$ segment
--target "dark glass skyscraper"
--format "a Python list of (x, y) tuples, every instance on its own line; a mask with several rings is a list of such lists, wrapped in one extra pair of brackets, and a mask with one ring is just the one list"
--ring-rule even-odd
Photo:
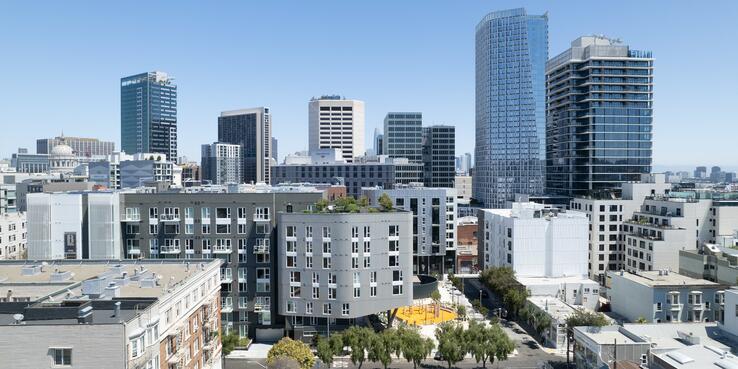
[(546, 192), (568, 196), (584, 195), (601, 190), (618, 190), (621, 183), (640, 180), (642, 174), (651, 172), (652, 150), (652, 135), (653, 61), (651, 52), (633, 50), (619, 41), (599, 36), (585, 36), (573, 41), (569, 49), (549, 61), (546, 68), (548, 104), (547, 111), (547, 151)]
[(422, 128), (422, 153), (424, 185), (427, 187), (434, 187), (453, 188), (455, 177), (455, 127), (444, 125), (434, 125)]
[(272, 142), (271, 117), (270, 109), (265, 107), (222, 112), (218, 119), (218, 142), (241, 145), (242, 173), (244, 183), (261, 182), (270, 183), (271, 179)]
[(540, 194), (543, 190), (545, 151), (545, 65), (548, 55), (547, 15), (527, 15), (524, 8), (493, 12), (484, 17), (476, 28), (476, 132), (475, 161), (473, 176), (473, 197), (489, 208), (503, 208), (507, 199), (512, 199), (516, 193), (529, 194)]
[(121, 150), (129, 154), (140, 153), (157, 153), (166, 154), (168, 159), (174, 162), (177, 158), (177, 87), (166, 73), (156, 71), (121, 78)]

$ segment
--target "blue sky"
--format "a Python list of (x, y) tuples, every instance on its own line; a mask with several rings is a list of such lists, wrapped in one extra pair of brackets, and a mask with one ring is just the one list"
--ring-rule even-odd
[(474, 124), (474, 27), (490, 11), (523, 6), (533, 15), (549, 11), (549, 56), (559, 54), (575, 37), (597, 33), (620, 38), (634, 48), (653, 50), (655, 58), (654, 163), (658, 166), (720, 165), (735, 169), (736, 105), (738, 101), (738, 23), (738, 2), (650, 1), (437, 1), (420, 0), (414, 1), (120, 1), (92, 1), (4, 2), (0, 8), (0, 157), (7, 157), (19, 147), (35, 148), (35, 139), (60, 133), (119, 141), (119, 79), (123, 76), (151, 70), (163, 70), (176, 77), (179, 91), (179, 140), (181, 153), (198, 160), (200, 144), (215, 141), (219, 111), (258, 106), (271, 106), (280, 155), (307, 148), (307, 103), (311, 96), (334, 93), (366, 101), (367, 141), (388, 111), (423, 111), (425, 124), (443, 123), (457, 126), (457, 153), (473, 152)]

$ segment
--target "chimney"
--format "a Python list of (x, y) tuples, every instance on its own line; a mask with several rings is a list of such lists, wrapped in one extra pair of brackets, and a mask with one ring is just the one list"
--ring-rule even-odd
[(119, 301), (115, 303), (114, 317), (119, 318), (120, 318), (121, 304), (121, 302)]
[(6, 296), (6, 302), (11, 302), (11, 299), (13, 295), (13, 291), (12, 289), (8, 289)]

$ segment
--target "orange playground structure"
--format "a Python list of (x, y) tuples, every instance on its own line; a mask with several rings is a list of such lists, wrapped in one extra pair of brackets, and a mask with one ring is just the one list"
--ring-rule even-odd
[(396, 317), (410, 325), (423, 325), (438, 324), (447, 321), (457, 319), (457, 314), (449, 308), (432, 304), (427, 304), (425, 305), (418, 305), (399, 308)]

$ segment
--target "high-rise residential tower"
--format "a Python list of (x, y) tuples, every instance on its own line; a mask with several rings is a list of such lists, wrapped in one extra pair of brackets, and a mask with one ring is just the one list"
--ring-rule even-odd
[(271, 146), (272, 142), (271, 117), (270, 109), (266, 107), (254, 108), (222, 112), (218, 120), (218, 142), (241, 145), (242, 169), (243, 183), (260, 182), (271, 183)]
[(426, 187), (434, 187), (453, 188), (455, 179), (455, 127), (446, 125), (434, 125), (422, 128), (422, 143), (423, 181)]
[(236, 144), (217, 143), (202, 145), (201, 165), (202, 171), (202, 179), (210, 181), (212, 184), (221, 185), (237, 183), (241, 183), (243, 177), (242, 172), (241, 146)]
[(126, 77), (121, 79), (121, 150), (129, 154), (140, 153), (162, 153), (173, 159), (177, 157), (177, 87), (167, 73), (155, 71)]
[(651, 52), (634, 50), (619, 41), (600, 36), (585, 36), (574, 40), (569, 49), (548, 61), (546, 69), (548, 104), (547, 108), (546, 147), (546, 190), (551, 193), (568, 196), (586, 195), (600, 190), (619, 189), (622, 183), (639, 180), (642, 174), (650, 173), (652, 160), (652, 139), (653, 61)]
[(383, 154), (393, 158), (406, 158), (411, 162), (417, 163), (422, 162), (422, 145), (423, 141), (422, 122), (422, 113), (418, 112), (389, 112), (385, 117), (384, 121)]
[(523, 8), (493, 12), (484, 17), (476, 28), (476, 125), (475, 170), (473, 174), (473, 183), (474, 198), (490, 208), (504, 208), (507, 199), (513, 199), (515, 193), (530, 194), (540, 194), (543, 190), (545, 151), (545, 64), (548, 57), (548, 36), (547, 15), (528, 15)]
[(309, 151), (314, 152), (325, 148), (341, 149), (343, 157), (348, 162), (353, 162), (355, 157), (364, 155), (365, 151), (364, 135), (365, 131), (365, 113), (363, 101), (347, 99), (335, 95), (311, 99), (309, 103)]

